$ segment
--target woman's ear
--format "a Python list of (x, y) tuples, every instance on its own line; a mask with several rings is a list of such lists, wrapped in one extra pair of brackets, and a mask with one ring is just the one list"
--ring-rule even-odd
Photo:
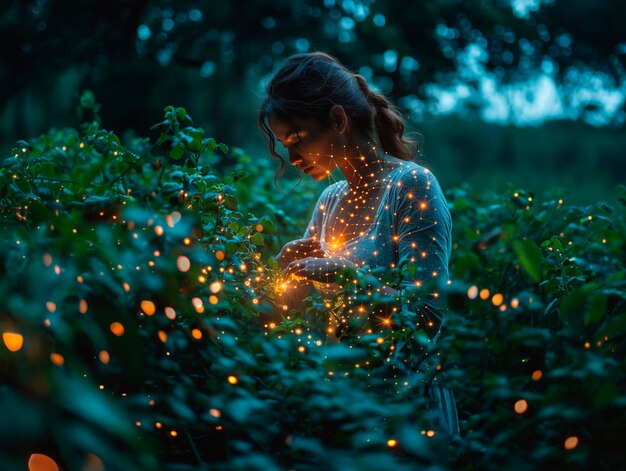
[(347, 127), (348, 122), (348, 118), (343, 107), (340, 105), (333, 105), (330, 110), (329, 113), (330, 122), (333, 129), (342, 134), (344, 133)]

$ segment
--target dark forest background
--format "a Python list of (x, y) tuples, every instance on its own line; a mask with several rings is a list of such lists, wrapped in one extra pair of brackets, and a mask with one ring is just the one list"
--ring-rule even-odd
[(265, 81), (286, 56), (298, 51), (323, 50), (340, 58), (348, 67), (364, 75), (375, 87), (391, 96), (408, 120), (409, 130), (420, 138), (426, 163), (435, 171), (445, 188), (465, 182), (497, 189), (508, 182), (535, 192), (556, 186), (567, 201), (581, 203), (612, 199), (615, 184), (626, 181), (624, 122), (626, 118), (624, 68), (626, 44), (622, 18), (623, 1), (609, 0), (601, 2), (541, 0), (493, 0), (408, 2), (363, 0), (273, 0), (208, 2), (148, 0), (1, 1), (0, 150), (6, 157), (17, 139), (38, 135), (52, 126), (76, 125), (78, 118), (76, 110), (81, 91), (91, 89), (102, 106), (100, 113), (107, 128), (125, 136), (141, 135), (161, 117), (165, 104), (185, 106), (197, 125), (224, 142), (245, 148), (256, 160), (269, 158), (254, 119)]

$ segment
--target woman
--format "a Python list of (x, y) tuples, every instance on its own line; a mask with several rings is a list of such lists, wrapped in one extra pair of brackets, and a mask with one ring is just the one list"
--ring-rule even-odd
[[(303, 238), (287, 243), (275, 258), (288, 275), (306, 282), (289, 291), (284, 301), (293, 308), (306, 296), (312, 284), (323, 294), (335, 294), (339, 288), (335, 283), (337, 273), (345, 269), (370, 270), (377, 267), (397, 267), (401, 261), (411, 262), (416, 268), (404, 282), (404, 287), (448, 280), (448, 262), (451, 250), (451, 217), (444, 197), (434, 174), (411, 160), (416, 150), (415, 144), (404, 137), (404, 122), (384, 96), (371, 90), (363, 77), (352, 73), (334, 58), (321, 52), (290, 56), (269, 82), (266, 97), (260, 106), (259, 124), (268, 140), (270, 153), (281, 161), (278, 176), (284, 169), (284, 161), (275, 149), (277, 140), (287, 149), (290, 163), (318, 181), (329, 177), (337, 167), (346, 179), (329, 185), (321, 194)], [(453, 396), (449, 390), (434, 383), (427, 392), (439, 401), (441, 429), (458, 435), (458, 420)], [(440, 328), (440, 299), (435, 291), (415, 314), (418, 328)], [(385, 285), (381, 288), (382, 294), (402, 297), (402, 291)]]

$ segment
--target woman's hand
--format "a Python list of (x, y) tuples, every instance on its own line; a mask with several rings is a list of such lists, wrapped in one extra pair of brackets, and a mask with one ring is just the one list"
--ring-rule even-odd
[(344, 269), (349, 268), (356, 270), (357, 266), (352, 262), (348, 260), (332, 258), (324, 258), (309, 257), (293, 261), (288, 266), (286, 272), (287, 276), (294, 276), (300, 278), (305, 278), (311, 281), (316, 281), (324, 283), (330, 283), (335, 282), (335, 277), (338, 272)]
[(294, 240), (285, 244), (279, 253), (276, 257), (276, 260), (281, 268), (285, 269), (288, 265), (294, 261), (310, 257), (313, 258), (323, 258), (325, 255), (322, 249), (319, 241), (315, 238), (307, 238)]

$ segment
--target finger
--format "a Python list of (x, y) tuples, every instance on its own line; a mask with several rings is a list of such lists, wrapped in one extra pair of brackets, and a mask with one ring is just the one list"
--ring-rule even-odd
[(306, 265), (303, 261), (305, 259), (293, 261), (287, 266), (285, 272), (287, 275), (291, 275), (303, 269)]

